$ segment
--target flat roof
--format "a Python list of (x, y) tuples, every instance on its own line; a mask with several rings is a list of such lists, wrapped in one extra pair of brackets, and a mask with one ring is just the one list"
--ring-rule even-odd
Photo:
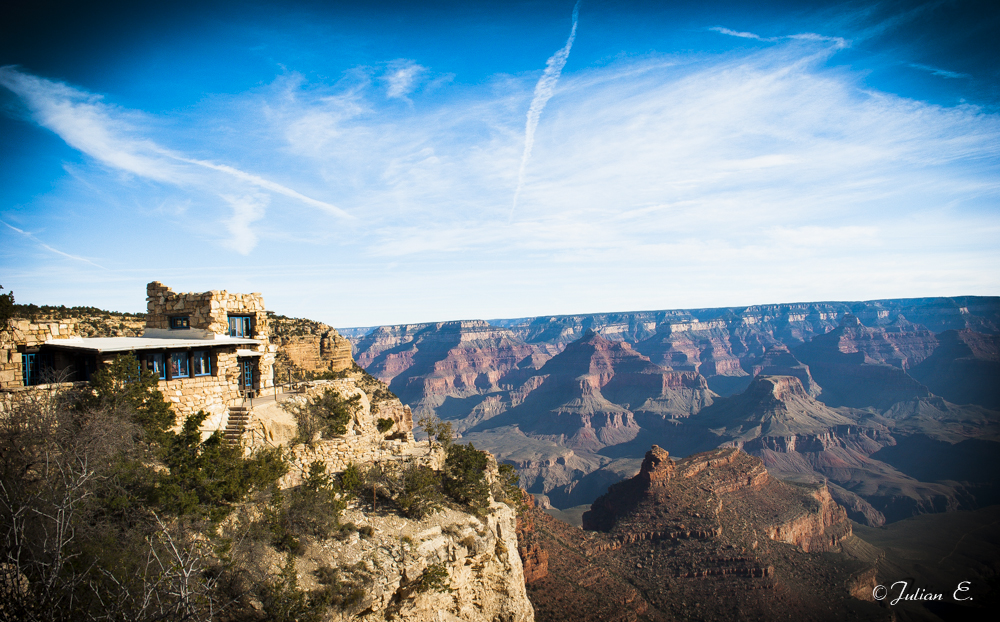
[(126, 352), (130, 351), (185, 348), (208, 348), (224, 346), (235, 346), (260, 345), (262, 341), (253, 339), (224, 337), (212, 339), (153, 338), (149, 337), (111, 337), (57, 339), (46, 341), (43, 345), (47, 346), (100, 353), (109, 352)]

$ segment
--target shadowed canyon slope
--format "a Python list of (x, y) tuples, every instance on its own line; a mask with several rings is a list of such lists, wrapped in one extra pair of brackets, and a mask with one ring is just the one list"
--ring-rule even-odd
[[(565, 508), (591, 503), (607, 486), (634, 474), (646, 449), (655, 442), (679, 456), (729, 443), (761, 457), (776, 474), (805, 481), (829, 478), (831, 492), (857, 520), (876, 525), (921, 512), (978, 507), (996, 497), (996, 470), (990, 466), (997, 447), (1000, 297), (956, 297), (840, 303), (830, 302), (727, 308), (600, 314), (379, 327), (354, 339), (357, 362), (389, 385), (419, 415), (432, 414), (451, 422), (457, 433), (519, 468), (523, 483), (541, 502)], [(952, 465), (941, 474), (915, 468), (917, 447), (934, 451), (924, 458)]]

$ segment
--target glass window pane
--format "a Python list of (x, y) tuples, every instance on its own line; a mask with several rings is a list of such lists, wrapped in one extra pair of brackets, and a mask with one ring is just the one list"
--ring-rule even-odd
[(192, 358), (192, 368), (194, 376), (199, 376), (210, 375), (211, 371), (211, 366), (209, 352), (205, 351), (198, 351), (193, 353)]
[(164, 354), (160, 353), (152, 353), (146, 355), (147, 365), (148, 369), (153, 373), (155, 377), (162, 380), (166, 378), (164, 360)]
[(171, 373), (171, 378), (186, 377), (190, 376), (189, 369), (189, 362), (187, 352), (179, 352), (177, 353), (172, 353), (170, 357)]

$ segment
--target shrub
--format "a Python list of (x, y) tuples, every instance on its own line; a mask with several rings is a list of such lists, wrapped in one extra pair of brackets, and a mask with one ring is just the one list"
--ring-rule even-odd
[(453, 444), (449, 447), (445, 463), (443, 482), (444, 493), (457, 502), (468, 506), (478, 513), (489, 507), (490, 499), (490, 489), (486, 479), (486, 470), (488, 466), (488, 459), (486, 453), (475, 449), (470, 442), (468, 445)]
[(206, 516), (215, 523), (228, 515), (233, 505), (240, 502), (253, 490), (265, 490), (287, 472), (288, 467), (280, 448), (262, 449), (248, 459), (244, 457), (242, 448), (226, 443), (218, 431), (202, 442), (200, 425), (208, 415), (203, 410), (186, 418), (181, 433), (166, 433), (161, 457), (168, 471), (158, 475), (150, 495), (152, 501), (176, 515), (194, 514)]
[(363, 575), (349, 574), (348, 578), (342, 578), (341, 569), (328, 566), (322, 566), (313, 572), (322, 587), (313, 591), (312, 596), (315, 600), (320, 601), (329, 606), (334, 606), (345, 609), (360, 603), (364, 596), (366, 582)]
[(413, 586), (414, 590), (418, 593), (426, 592), (431, 590), (441, 592), (453, 592), (447, 570), (443, 563), (437, 563), (427, 567), (421, 575), (415, 582)]
[(453, 432), (451, 422), (445, 423), (430, 415), (426, 415), (418, 419), (418, 425), (429, 435), (429, 440), (434, 439), (442, 447), (446, 450), (451, 446), (453, 439)]
[(500, 464), (498, 468), (498, 476), (493, 489), (493, 494), (494, 498), (513, 507), (520, 513), (525, 507), (524, 493), (519, 486), (519, 476), (516, 470), (512, 465), (506, 464)]
[(361, 490), (363, 485), (362, 474), (356, 465), (349, 463), (345, 470), (340, 474), (340, 488), (346, 492), (356, 493)]
[(365, 474), (365, 488), (370, 488), (387, 503), (393, 505), (406, 517), (420, 519), (439, 509), (443, 500), (441, 476), (434, 469), (411, 462), (400, 465), (373, 465)]
[(267, 619), (276, 622), (317, 622), (322, 619), (325, 602), (320, 598), (310, 598), (308, 594), (299, 587), (293, 553), (288, 553), (280, 575), (276, 581), (265, 584), (262, 590), (262, 602)]
[(347, 426), (360, 399), (360, 395), (356, 394), (349, 398), (343, 398), (339, 392), (333, 389), (326, 389), (323, 394), (310, 399), (305, 405), (290, 408), (297, 423), (298, 431), (296, 442), (311, 443), (318, 433), (325, 438), (342, 435), (347, 432)]
[(90, 381), (91, 393), (82, 399), (80, 405), (83, 410), (101, 410), (118, 414), (141, 426), (148, 441), (162, 443), (165, 430), (174, 424), (175, 416), (171, 408), (157, 387), (158, 379), (148, 370), (143, 370), (135, 357), (130, 353), (125, 355), (116, 356), (111, 363), (92, 374)]
[(384, 434), (391, 430), (395, 425), (395, 421), (391, 419), (385, 418), (379, 418), (377, 421), (377, 428), (380, 433)]

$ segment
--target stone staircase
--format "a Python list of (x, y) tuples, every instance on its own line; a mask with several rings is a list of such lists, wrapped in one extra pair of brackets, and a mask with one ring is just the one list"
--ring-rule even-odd
[(230, 406), (228, 418), (226, 427), (224, 431), (224, 437), (227, 443), (232, 444), (238, 444), (241, 438), (250, 414), (249, 409), (245, 406)]

